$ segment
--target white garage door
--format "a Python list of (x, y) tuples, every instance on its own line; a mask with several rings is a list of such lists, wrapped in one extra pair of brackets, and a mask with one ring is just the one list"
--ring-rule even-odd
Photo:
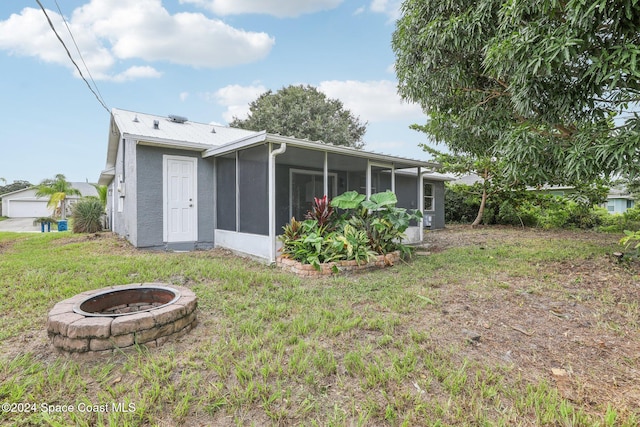
[(47, 209), (47, 200), (40, 201), (26, 200), (8, 200), (8, 208), (7, 217), (43, 217), (50, 216), (52, 212)]

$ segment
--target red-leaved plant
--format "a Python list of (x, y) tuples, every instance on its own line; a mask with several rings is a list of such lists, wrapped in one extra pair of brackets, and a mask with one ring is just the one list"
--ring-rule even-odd
[(326, 194), (321, 198), (314, 197), (314, 201), (311, 210), (307, 212), (304, 219), (312, 219), (317, 221), (320, 227), (326, 226), (331, 219), (331, 217), (334, 211), (333, 207), (331, 207), (330, 202)]

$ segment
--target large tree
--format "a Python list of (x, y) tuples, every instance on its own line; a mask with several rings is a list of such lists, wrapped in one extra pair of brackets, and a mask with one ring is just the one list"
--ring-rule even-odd
[(247, 119), (234, 118), (229, 126), (245, 129), (259, 131), (265, 130), (270, 133), (275, 133), (285, 136), (291, 136), (301, 139), (306, 139), (339, 145), (361, 148), (364, 144), (362, 140), (366, 130), (366, 123), (362, 123), (360, 119), (344, 108), (341, 101), (329, 98), (312, 86), (293, 85), (283, 88), (274, 93), (270, 90), (260, 96), (250, 104), (250, 111)]
[(0, 195), (23, 189), (24, 188), (28, 188), (32, 186), (32, 185), (29, 181), (21, 180), (15, 180), (10, 184), (6, 184), (6, 180), (2, 181), (7, 185), (0, 186)]
[(422, 106), (429, 118), (423, 129), (436, 141), (446, 143), (452, 151), (497, 157), (506, 161), (505, 175), (530, 184), (555, 183), (576, 183), (611, 173), (636, 174), (640, 169), (640, 164), (634, 160), (640, 152), (640, 122), (636, 114), (627, 113), (640, 99), (640, 68), (636, 65), (640, 50), (640, 4), (637, 0), (547, 1), (511, 0), (405, 0), (392, 43), (396, 58), (396, 68), (401, 96)]
[(59, 214), (62, 219), (66, 219), (66, 197), (69, 195), (82, 195), (78, 189), (72, 187), (72, 184), (66, 180), (66, 177), (62, 174), (58, 174), (52, 179), (44, 179), (37, 187), (36, 197), (48, 197), (48, 207), (52, 209), (54, 216)]

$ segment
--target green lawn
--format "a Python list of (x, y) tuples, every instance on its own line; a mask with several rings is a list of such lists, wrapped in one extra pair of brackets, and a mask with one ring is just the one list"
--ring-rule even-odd
[[(616, 264), (606, 255), (616, 248), (617, 236), (565, 232), (557, 236), (549, 232), (483, 229), (463, 232), (451, 230), (438, 233), (456, 243), (385, 270), (343, 277), (303, 280), (269, 267), (219, 251), (168, 253), (133, 250), (127, 242), (108, 235), (79, 235), (70, 233), (0, 234), (0, 403), (10, 404), (0, 415), (0, 425), (112, 426), (253, 425), (431, 425), (463, 425), (636, 426), (640, 421), (640, 326), (635, 267)], [(48, 312), (55, 303), (85, 290), (136, 282), (168, 282), (194, 289), (199, 301), (199, 325), (187, 335), (160, 348), (131, 350), (109, 358), (87, 360), (55, 355), (44, 330)]]

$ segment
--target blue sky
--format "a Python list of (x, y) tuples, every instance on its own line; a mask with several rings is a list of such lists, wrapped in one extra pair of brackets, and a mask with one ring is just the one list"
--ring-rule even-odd
[[(234, 116), (245, 117), (249, 103), (267, 90), (276, 90), (292, 84), (309, 84), (317, 87), (330, 97), (340, 99), (348, 109), (368, 123), (364, 149), (420, 159), (429, 158), (417, 145), (427, 140), (425, 135), (409, 129), (411, 123), (424, 123), (425, 117), (418, 106), (402, 102), (396, 92), (396, 80), (393, 70), (394, 56), (390, 46), (395, 21), (399, 13), (399, 1), (387, 0), (57, 0), (58, 4), (82, 54), (80, 58), (54, 0), (40, 0), (86, 78), (92, 76), (106, 106), (160, 115), (177, 114), (199, 122), (225, 124)], [(109, 115), (81, 79), (50, 27), (36, 0), (26, 2), (4, 1), (0, 3), (0, 91), (2, 95), (0, 106), (0, 176), (10, 182), (21, 179), (36, 183), (62, 172), (71, 181), (96, 181), (105, 165)]]

